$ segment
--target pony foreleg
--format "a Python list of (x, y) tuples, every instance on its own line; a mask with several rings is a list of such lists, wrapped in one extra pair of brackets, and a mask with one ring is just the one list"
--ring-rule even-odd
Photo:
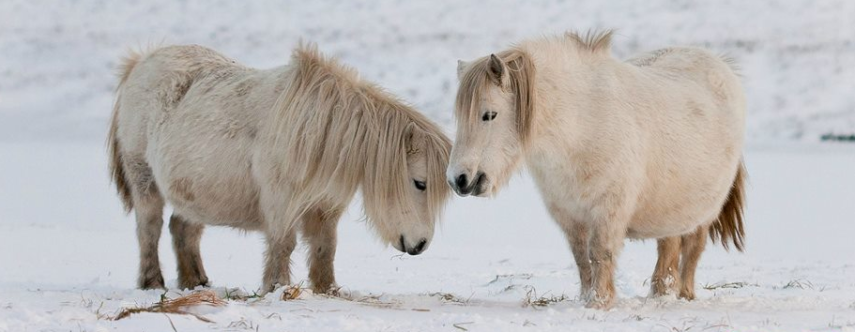
[(170, 219), (169, 227), (173, 242), (173, 248), (177, 259), (178, 281), (179, 288), (184, 289), (192, 289), (198, 286), (208, 286), (209, 281), (204, 268), (200, 252), (200, 242), (204, 228), (204, 224), (189, 222), (177, 215), (173, 214)]
[(263, 280), (261, 292), (264, 294), (274, 290), (277, 286), (285, 286), (291, 284), (290, 276), (290, 257), (296, 245), (296, 232), (293, 227), (283, 236), (276, 237), (268, 234), (266, 239), (267, 247), (265, 254), (265, 262)]
[(680, 254), (681, 238), (676, 236), (672, 237), (662, 238), (657, 240), (657, 246), (658, 258), (654, 272), (651, 278), (651, 296), (656, 297), (672, 294), (679, 289), (681, 280), (678, 271), (680, 259)]
[(589, 227), (584, 223), (560, 220), (561, 225), (571, 249), (578, 270), (580, 281), (580, 300), (587, 301), (591, 298), (592, 286), (592, 274), (591, 263), (588, 251)]
[(334, 272), (334, 263), (337, 241), (337, 231), (336, 227), (343, 210), (339, 209), (329, 211), (316, 210), (307, 214), (302, 224), (303, 236), (309, 246), (309, 256), (308, 260), (309, 268), (309, 277), (313, 290), (316, 294), (323, 293), (327, 293), (331, 290), (335, 290), (336, 284)]
[(681, 271), (682, 283), (680, 290), (679, 297), (689, 300), (695, 299), (694, 286), (694, 278), (697, 266), (699, 262), (702, 253), (705, 249), (709, 226), (707, 225), (702, 225), (693, 233), (682, 236), (682, 252)]
[(593, 222), (590, 227), (589, 254), (593, 274), (592, 285), (592, 292), (591, 297), (588, 301), (586, 307), (605, 310), (610, 309), (614, 304), (616, 293), (614, 285), (614, 275), (616, 267), (618, 255), (622, 247), (626, 234), (626, 222), (622, 222), (621, 218), (616, 220), (602, 220)]

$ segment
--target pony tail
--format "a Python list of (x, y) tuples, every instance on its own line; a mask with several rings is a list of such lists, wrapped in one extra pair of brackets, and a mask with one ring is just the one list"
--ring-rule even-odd
[(121, 97), (120, 89), (127, 80), (135, 66), (137, 65), (142, 57), (141, 53), (131, 51), (127, 56), (123, 58), (118, 69), (119, 84), (117, 87), (118, 95), (113, 108), (107, 142), (108, 153), (110, 157), (109, 166), (112, 181), (116, 186), (117, 191), (122, 202), (126, 213), (130, 213), (133, 209), (133, 203), (131, 189), (127, 181), (123, 163), (123, 157), (117, 134), (118, 126), (118, 115)]
[(743, 223), (744, 217), (745, 194), (744, 187), (747, 174), (744, 164), (744, 162), (740, 162), (739, 167), (728, 197), (716, 221), (711, 225), (709, 235), (713, 243), (720, 241), (725, 250), (729, 250), (729, 242), (732, 242), (738, 251), (743, 252), (745, 232)]
[(109, 168), (112, 182), (116, 185), (117, 192), (123, 204), (126, 213), (130, 213), (133, 209), (133, 202), (130, 187), (126, 179), (120, 145), (117, 136), (118, 125), (117, 124), (118, 102), (117, 100), (113, 113), (107, 141), (108, 149), (110, 157), (109, 164)]

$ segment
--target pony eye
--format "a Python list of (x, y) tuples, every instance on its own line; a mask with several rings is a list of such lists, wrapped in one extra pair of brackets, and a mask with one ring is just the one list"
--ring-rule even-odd
[(421, 191), (425, 191), (426, 189), (426, 183), (422, 181), (414, 180), (414, 184), (417, 189)]
[(497, 114), (497, 112), (490, 111), (483, 114), (482, 119), (482, 121), (490, 121), (496, 118)]

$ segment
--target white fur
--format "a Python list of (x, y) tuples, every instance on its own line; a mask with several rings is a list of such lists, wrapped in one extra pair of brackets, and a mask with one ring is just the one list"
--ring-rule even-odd
[[(523, 143), (514, 128), (515, 107), (506, 88), (494, 84), (487, 87), (480, 102), (480, 112), (494, 111), (499, 114), (494, 121), (460, 121), (447, 175), (450, 182), (460, 174), (486, 173), (489, 187), (483, 193), (495, 193), (506, 182), (521, 159), (528, 166), (553, 217), (567, 232), (571, 243), (575, 233), (587, 234), (584, 239), (588, 253), (576, 253), (578, 257), (587, 257), (593, 264), (593, 293), (582, 292), (591, 296), (590, 307), (608, 308), (614, 302), (609, 267), (598, 270), (598, 265), (612, 265), (625, 238), (659, 238), (687, 234), (716, 220), (734, 181), (740, 163), (744, 137), (745, 99), (738, 76), (722, 58), (698, 48), (671, 48), (655, 51), (624, 62), (609, 55), (608, 42), (584, 41), (577, 34), (524, 41), (514, 48), (530, 56), (534, 64), (535, 111), (529, 141)], [(461, 61), (458, 72), (465, 76), (471, 65)]]
[[(137, 214), (142, 260), (140, 286), (146, 288), (162, 286), (155, 248), (164, 200), (172, 205), (176, 215), (190, 223), (225, 226), (264, 232), (268, 243), (263, 291), (290, 282), (288, 264), (297, 228), (307, 229), (312, 255), (324, 253), (312, 267), (325, 290), (332, 281), (332, 260), (335, 250), (335, 224), (357, 191), (362, 188), (367, 219), (385, 242), (414, 255), (429, 247), (435, 223), (449, 194), (443, 176), (451, 143), (433, 122), (372, 84), (358, 79), (356, 72), (320, 55), (314, 47), (298, 47), (290, 65), (264, 70), (249, 69), (209, 49), (197, 46), (174, 46), (159, 49), (143, 57), (133, 56), (126, 61), (117, 99), (110, 141), (114, 160), (111, 166), (128, 209), (133, 208)], [(416, 189), (414, 181), (427, 182), (427, 190)]]

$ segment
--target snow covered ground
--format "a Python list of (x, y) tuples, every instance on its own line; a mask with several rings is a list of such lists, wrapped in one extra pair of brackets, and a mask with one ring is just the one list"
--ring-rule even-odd
[[(850, 171), (855, 165), (855, 147), (832, 146), (819, 150), (752, 149), (747, 155), (751, 179), (747, 222), (748, 246), (746, 254), (726, 253), (719, 247), (711, 247), (702, 259), (697, 276), (699, 300), (688, 302), (675, 299), (647, 299), (647, 282), (655, 261), (655, 242), (629, 242), (620, 259), (617, 283), (620, 299), (616, 309), (606, 312), (585, 309), (578, 297), (578, 274), (562, 235), (546, 213), (529, 177), (518, 177), (496, 200), (454, 199), (429, 251), (419, 256), (403, 256), (391, 248), (384, 248), (358, 219), (360, 208), (355, 205), (340, 226), (340, 243), (336, 261), (337, 279), (351, 300), (304, 295), (299, 300), (280, 302), (277, 294), (262, 299), (230, 301), (227, 307), (203, 311), (210, 324), (189, 316), (141, 314), (118, 321), (107, 320), (122, 308), (158, 302), (162, 292), (134, 290), (137, 255), (133, 218), (124, 216), (105, 175), (103, 146), (89, 143), (0, 143), (0, 212), (0, 331), (170, 331), (170, 319), (178, 331), (233, 330), (286, 331), (459, 331), (454, 324), (471, 331), (595, 331), (610, 330), (633, 331), (855, 331), (855, 245), (852, 241), (855, 192)], [(202, 242), (203, 258), (218, 293), (235, 288), (251, 294), (260, 284), (262, 244), (261, 236), (209, 226)], [(161, 240), (161, 257), (167, 282), (175, 285), (175, 263), (168, 235)], [(526, 299), (565, 297), (569, 299), (543, 307), (523, 306)], [(295, 281), (307, 279), (303, 250), (295, 257)], [(730, 284), (738, 288), (703, 289)]]
[[(855, 133), (855, 2), (850, 0), (736, 1), (555, 2), (510, 0), (486, 2), (433, 1), (261, 2), (155, 0), (135, 3), (97, 0), (49, 1), (0, 1), (0, 331), (476, 331), (855, 331), (855, 174), (855, 146), (815, 143), (823, 133)], [(298, 300), (280, 301), (277, 293), (262, 299), (232, 300), (224, 307), (199, 311), (211, 324), (189, 316), (144, 313), (117, 321), (108, 320), (122, 309), (159, 302), (162, 292), (134, 290), (137, 253), (133, 219), (124, 215), (108, 181), (103, 143), (115, 82), (112, 69), (126, 48), (151, 43), (197, 43), (212, 47), (255, 67), (282, 65), (299, 38), (310, 40), (415, 105), (451, 131), (455, 60), (480, 56), (526, 36), (594, 27), (619, 29), (613, 50), (620, 56), (673, 44), (700, 45), (731, 54), (741, 62), (749, 99), (749, 148), (746, 154), (751, 181), (747, 221), (748, 252), (741, 255), (710, 246), (698, 270), (698, 300), (647, 299), (647, 282), (655, 261), (654, 241), (628, 243), (621, 257), (617, 282), (620, 301), (612, 312), (586, 310), (578, 300), (578, 275), (564, 240), (546, 213), (529, 177), (521, 175), (496, 200), (453, 199), (430, 249), (418, 257), (404, 256), (379, 244), (359, 219), (359, 205), (354, 205), (341, 223), (336, 270), (345, 298), (331, 298), (304, 293)], [(260, 284), (262, 241), (259, 235), (208, 227), (201, 246), (205, 263), (217, 293), (251, 292)], [(167, 233), (161, 241), (161, 258), (168, 283), (175, 285), (175, 263)], [(307, 278), (303, 251), (295, 257), (295, 281)], [(527, 300), (564, 298), (545, 307), (526, 305)]]

